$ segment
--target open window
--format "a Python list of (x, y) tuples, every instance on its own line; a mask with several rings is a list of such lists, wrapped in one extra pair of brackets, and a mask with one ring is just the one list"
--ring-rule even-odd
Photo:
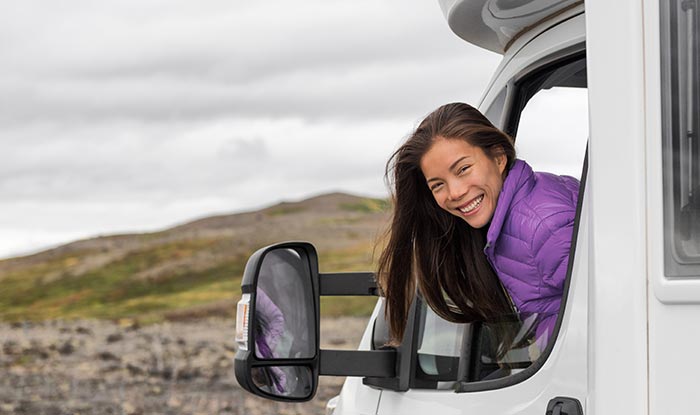
[(518, 157), (527, 161), (535, 171), (542, 171), (575, 177), (580, 181), (589, 132), (588, 127), (588, 104), (585, 54), (579, 53), (535, 71), (514, 84), (517, 93), (505, 129), (515, 140)]

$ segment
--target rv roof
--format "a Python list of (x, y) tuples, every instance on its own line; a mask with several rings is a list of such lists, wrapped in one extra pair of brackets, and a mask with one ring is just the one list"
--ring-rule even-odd
[(452, 31), (466, 41), (486, 49), (503, 54), (516, 39), (533, 27), (583, 3), (583, 0), (439, 0), (441, 8)]

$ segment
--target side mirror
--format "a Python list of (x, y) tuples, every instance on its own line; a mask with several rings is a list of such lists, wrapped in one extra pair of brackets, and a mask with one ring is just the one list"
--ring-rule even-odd
[(242, 296), (237, 308), (236, 340), (239, 345), (234, 364), (236, 379), (243, 388), (252, 393), (269, 399), (292, 402), (308, 401), (316, 394), (319, 375), (371, 377), (381, 379), (396, 377), (396, 350), (349, 351), (345, 350), (320, 350), (319, 331), (320, 295), (337, 296), (353, 295), (378, 296), (378, 290), (373, 274), (369, 272), (331, 273), (320, 274), (318, 270), (318, 257), (314, 246), (305, 242), (287, 242), (260, 249), (249, 258), (242, 281)]
[(318, 262), (315, 248), (310, 244), (301, 242), (274, 245), (261, 249), (252, 255), (245, 268), (242, 284), (242, 298), (238, 304), (236, 338), (238, 349), (235, 358), (235, 375), (240, 385), (251, 393), (275, 400), (292, 401), (305, 401), (311, 399), (316, 391), (319, 372), (319, 347)]

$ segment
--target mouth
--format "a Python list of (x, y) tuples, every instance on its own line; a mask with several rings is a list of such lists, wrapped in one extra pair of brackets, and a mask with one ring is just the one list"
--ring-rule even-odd
[(477, 209), (480, 205), (484, 198), (484, 197), (483, 193), (482, 195), (478, 196), (468, 203), (457, 208), (462, 214), (469, 214)]

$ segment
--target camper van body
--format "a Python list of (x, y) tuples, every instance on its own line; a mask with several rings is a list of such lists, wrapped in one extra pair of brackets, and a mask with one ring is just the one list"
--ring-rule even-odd
[[(440, 0), (440, 6), (452, 31), (464, 40), (503, 55), (478, 107), (497, 125), (511, 133), (517, 132), (523, 106), (522, 89), (533, 75), (568, 65), (583, 64), (585, 79), (567, 80), (584, 91), (587, 102), (585, 138), (569, 144), (581, 153), (583, 191), (567, 285), (556, 337), (546, 352), (527, 370), (515, 376), (464, 384), (460, 387), (382, 387), (382, 382), (369, 382), (361, 376), (348, 377), (339, 396), (328, 405), (334, 415), (377, 414), (552, 414), (556, 413), (661, 415), (700, 412), (700, 360), (696, 354), (700, 343), (700, 262), (696, 256), (680, 257), (673, 252), (674, 225), (673, 201), (686, 196), (675, 196), (673, 167), (679, 157), (664, 151), (673, 132), (674, 114), (688, 125), (688, 151), (698, 155), (691, 132), (697, 127), (697, 107), (693, 107), (698, 81), (693, 44), (697, 44), (691, 9), (687, 23), (663, 24), (669, 0), (645, 0), (585, 1), (547, 0), (521, 1), (485, 0)], [(687, 46), (681, 74), (687, 74), (686, 80), (671, 81), (676, 74), (669, 71), (667, 44)], [(380, 298), (360, 345), (360, 350), (371, 350), (383, 318)], [(681, 180), (700, 180), (691, 156)], [(580, 409), (566, 411), (554, 402), (558, 397), (580, 405)], [(682, 25), (692, 39), (685, 42), (672, 29)], [(667, 108), (686, 100), (685, 116)], [(697, 246), (697, 225), (690, 225), (691, 245)], [(343, 355), (361, 367), (361, 355)], [(516, 146), (526, 146), (525, 138), (516, 133)], [(569, 134), (560, 134), (561, 142), (568, 146)], [(699, 2), (689, 1), (683, 7), (700, 7)], [(469, 68), (452, 68), (468, 76)], [(398, 351), (397, 361), (408, 359)]]

